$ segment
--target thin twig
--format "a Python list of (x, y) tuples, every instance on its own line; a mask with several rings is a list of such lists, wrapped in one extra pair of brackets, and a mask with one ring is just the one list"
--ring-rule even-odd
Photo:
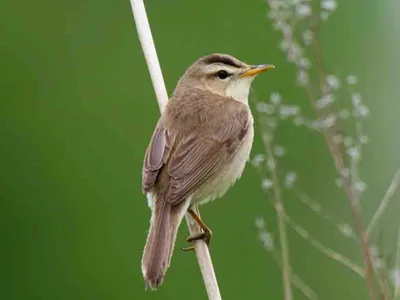
[[(397, 255), (396, 253), (395, 271), (393, 272), (400, 272), (400, 226), (399, 228), (398, 237), (396, 249)], [(393, 299), (396, 300), (400, 299), (400, 285), (397, 278), (394, 278), (394, 286)], [(395, 275), (396, 277), (396, 274)]]
[[(273, 194), (271, 196), (272, 199), (274, 199), (273, 204), (277, 214), (280, 245), (281, 259), (281, 263), (280, 263), (282, 271), (284, 296), (285, 300), (293, 300), (291, 282), (293, 281), (291, 277), (291, 271), (288, 240), (286, 231), (285, 216), (285, 211), (281, 193), (280, 183), (276, 169), (276, 161), (273, 154), (271, 143), (269, 139), (264, 137), (263, 140), (266, 153), (269, 159), (273, 160), (270, 170), (271, 175), (273, 184), (272, 185)], [(260, 114), (258, 120), (259, 124), (264, 127), (265, 125), (262, 121)], [(266, 128), (262, 128), (262, 132), (269, 132)], [(253, 99), (257, 98), (254, 94)], [(274, 133), (270, 132), (271, 136)]]
[[(143, 0), (130, 0), (131, 5), (141, 46), (146, 60), (161, 113), (164, 111), (168, 101), (168, 96), (164, 82), (155, 47), (148, 20), (144, 5)], [(202, 240), (195, 241), (196, 254), (203, 278), (209, 300), (218, 300), (222, 299), (220, 293), (212, 262), (207, 244)], [(191, 216), (187, 212), (186, 217), (189, 230), (191, 235), (201, 233), (201, 229), (197, 226)], [(196, 207), (195, 209), (198, 214), (198, 210)]]
[(358, 240), (353, 231), (352, 227), (349, 225), (345, 223), (340, 223), (336, 221), (332, 217), (322, 210), (322, 206), (308, 195), (300, 190), (301, 189), (296, 188), (296, 194), (302, 203), (304, 204), (313, 212), (335, 227), (339, 232), (347, 238), (351, 239), (354, 241), (358, 242)]
[(367, 228), (367, 234), (368, 236), (371, 232), (373, 228), (377, 223), (380, 218), (381, 217), (388, 206), (396, 191), (400, 184), (400, 167), (396, 172), (388, 188), (384, 197), (381, 202), (372, 219)]
[(322, 58), (322, 52), (320, 42), (318, 36), (318, 28), (316, 24), (311, 24), (311, 29), (313, 36), (314, 43), (316, 51), (316, 62), (318, 67), (320, 84), (321, 93), (323, 94), (324, 90), (325, 78), (325, 71)]
[[(273, 190), (275, 201), (274, 206), (276, 210), (277, 214), (278, 222), (278, 227), (280, 242), (281, 257), (283, 274), (284, 294), (285, 300), (292, 300), (291, 277), (291, 271), (289, 253), (289, 249), (286, 231), (285, 216), (285, 212), (281, 195), (280, 185), (278, 177), (275, 169), (276, 165), (271, 168), (271, 172), (273, 184)], [(265, 139), (265, 146), (267, 154), (270, 159), (274, 159), (273, 153), (271, 147), (270, 142)]]
[[(307, 285), (299, 275), (295, 273), (293, 269), (291, 269), (291, 279), (293, 284), (297, 289), (303, 293), (303, 295), (311, 300), (319, 300), (319, 298), (315, 292), (311, 287)], [(279, 266), (282, 270), (282, 265), (281, 254), (277, 249), (273, 249), (272, 251), (268, 249), (265, 249), (269, 252), (271, 252), (271, 256), (273, 259)]]
[(310, 235), (305, 229), (305, 228), (296, 223), (292, 218), (285, 214), (286, 221), (301, 237), (307, 241), (318, 250), (329, 257), (339, 262), (353, 271), (360, 276), (363, 277), (364, 271), (362, 267), (355, 263), (349, 258), (325, 246), (315, 238)]
[[(340, 148), (335, 145), (329, 130), (324, 130), (324, 136), (334, 162), (335, 166), (338, 171), (346, 193), (350, 203), (350, 208), (353, 218), (357, 234), (359, 238), (363, 256), (365, 268), (365, 278), (369, 291), (371, 300), (376, 300), (373, 280), (374, 272), (369, 251), (368, 235), (365, 231), (357, 199), (354, 194), (351, 185), (348, 174), (343, 171), (346, 170), (344, 159), (344, 153), (340, 153)], [(321, 91), (322, 95), (324, 91), (324, 81), (325, 73), (322, 58), (322, 51), (321, 49), (316, 25), (312, 23), (311, 28), (313, 33), (314, 43), (316, 45), (315, 50), (317, 58), (317, 64), (321, 78), (320, 79)]]

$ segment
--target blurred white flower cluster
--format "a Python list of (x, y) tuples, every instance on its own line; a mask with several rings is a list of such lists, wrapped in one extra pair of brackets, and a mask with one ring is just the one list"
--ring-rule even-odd
[(391, 278), (393, 283), (396, 287), (396, 288), (400, 290), (400, 269), (393, 269), (391, 273)]
[[(302, 99), (288, 100), (279, 92), (272, 92), (268, 100), (256, 102), (256, 117), (259, 122), (264, 145), (264, 153), (255, 154), (251, 162), (261, 175), (261, 186), (274, 206), (278, 203), (282, 209), (286, 223), (317, 249), (363, 276), (362, 268), (346, 257), (324, 246), (291, 218), (284, 209), (282, 198), (297, 198), (313, 212), (332, 224), (344, 237), (359, 243), (360, 233), (356, 225), (354, 229), (348, 222), (336, 222), (325, 212), (318, 201), (312, 199), (300, 188), (301, 171), (288, 170), (286, 162), (281, 161), (289, 154), (297, 155), (275, 139), (278, 126), (285, 122), (284, 126), (294, 125), (293, 135), (298, 130), (306, 130), (318, 134), (326, 140), (328, 150), (336, 168), (338, 178), (331, 184), (340, 189), (345, 189), (350, 201), (358, 204), (368, 186), (360, 177), (359, 170), (363, 147), (371, 141), (364, 131), (364, 123), (370, 115), (370, 111), (357, 90), (358, 78), (352, 73), (343, 76), (327, 70), (324, 64), (322, 50), (318, 35), (319, 29), (338, 7), (337, 0), (266, 0), (269, 7), (268, 17), (271, 21), (274, 29), (281, 33), (282, 37), (277, 47), (284, 53), (287, 62), (295, 67), (296, 73), (294, 80), (296, 86), (303, 89), (304, 93), (299, 95)], [(390, 268), (376, 246), (370, 246), (369, 251), (374, 270), (391, 270), (387, 275), (400, 292), (400, 271), (398, 266)], [(256, 223), (263, 246), (269, 251), (275, 249), (273, 235), (267, 230), (264, 218), (257, 218)], [(285, 239), (280, 228), (279, 239)], [(313, 114), (309, 114), (308, 104), (312, 107)], [(281, 217), (277, 209), (277, 218)], [(282, 248), (277, 252), (285, 252)]]
[[(363, 123), (370, 113), (369, 109), (362, 100), (361, 94), (355, 91), (355, 87), (358, 82), (356, 75), (350, 74), (343, 78), (335, 74), (326, 72), (322, 63), (322, 53), (319, 44), (316, 26), (320, 26), (338, 7), (336, 0), (321, 0), (316, 3), (309, 0), (267, 0), (270, 10), (268, 16), (272, 23), (274, 28), (282, 34), (282, 39), (279, 43), (279, 49), (285, 54), (287, 61), (296, 67), (296, 83), (305, 90), (308, 99), (315, 111), (315, 118), (304, 115), (299, 105), (290, 105), (278, 91), (271, 94), (269, 101), (261, 101), (256, 104), (256, 108), (263, 126), (263, 138), (272, 144), (276, 129), (280, 121), (291, 121), (295, 127), (304, 127), (317, 132), (329, 132), (329, 137), (334, 145), (343, 151), (342, 155), (347, 157), (347, 165), (340, 170), (339, 176), (348, 177), (352, 182), (352, 188), (359, 198), (368, 186), (358, 177), (358, 165), (361, 159), (362, 146), (369, 142), (369, 138), (363, 131)], [(278, 151), (274, 147), (273, 156), (279, 158), (288, 152), (283, 146), (279, 146)], [(276, 162), (274, 158), (270, 158), (266, 160), (268, 169), (276, 168)], [(269, 179), (264, 179), (262, 186), (269, 189), (272, 185)], [(284, 188), (292, 185), (287, 183), (292, 181), (287, 179), (286, 174), (282, 180)], [(260, 156), (256, 156), (254, 164), (261, 165)], [(342, 188), (342, 179), (337, 179), (336, 186)], [(356, 129), (347, 131), (348, 126)], [(297, 98), (295, 103), (301, 103)]]
[(267, 251), (272, 251), (275, 247), (274, 241), (272, 233), (271, 233), (267, 230), (267, 226), (265, 221), (264, 218), (260, 217), (257, 217), (255, 221), (257, 229), (259, 230), (259, 239)]

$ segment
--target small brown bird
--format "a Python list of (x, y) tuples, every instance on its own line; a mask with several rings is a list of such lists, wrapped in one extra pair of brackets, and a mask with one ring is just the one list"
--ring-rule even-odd
[[(208, 244), (212, 233), (191, 208), (192, 205), (198, 205), (222, 196), (241, 175), (249, 156), (253, 140), (253, 118), (248, 105), (248, 96), (251, 83), (256, 75), (275, 67), (271, 65), (248, 65), (229, 55), (223, 54), (213, 54), (201, 58), (188, 68), (180, 79), (171, 99), (157, 124), (145, 155), (142, 177), (142, 189), (148, 200), (148, 204), (152, 211), (149, 232), (142, 259), (142, 270), (147, 288), (155, 289), (161, 284), (170, 262), (179, 226), (186, 212), (190, 213), (203, 229), (203, 234), (189, 237), (186, 241), (191, 242), (204, 238)], [(193, 246), (184, 250), (194, 250)]]

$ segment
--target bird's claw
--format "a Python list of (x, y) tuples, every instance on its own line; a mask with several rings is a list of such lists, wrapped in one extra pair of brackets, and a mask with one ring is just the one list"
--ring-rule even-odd
[[(198, 240), (204, 240), (208, 247), (209, 247), (211, 241), (212, 233), (209, 229), (208, 231), (207, 231), (190, 236), (187, 238), (187, 242), (192, 243), (193, 243)], [(182, 250), (187, 252), (194, 251), (195, 251), (195, 247), (193, 244), (192, 246), (184, 248), (181, 248)]]

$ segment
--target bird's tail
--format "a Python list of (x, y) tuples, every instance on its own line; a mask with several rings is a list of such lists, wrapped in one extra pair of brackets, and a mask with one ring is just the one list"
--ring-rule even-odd
[(143, 254), (142, 261), (142, 270), (146, 286), (146, 288), (156, 289), (162, 282), (166, 272), (169, 266), (179, 226), (188, 207), (182, 207), (182, 205), (173, 206), (163, 199), (153, 199), (152, 204), (152, 209), (151, 224)]

